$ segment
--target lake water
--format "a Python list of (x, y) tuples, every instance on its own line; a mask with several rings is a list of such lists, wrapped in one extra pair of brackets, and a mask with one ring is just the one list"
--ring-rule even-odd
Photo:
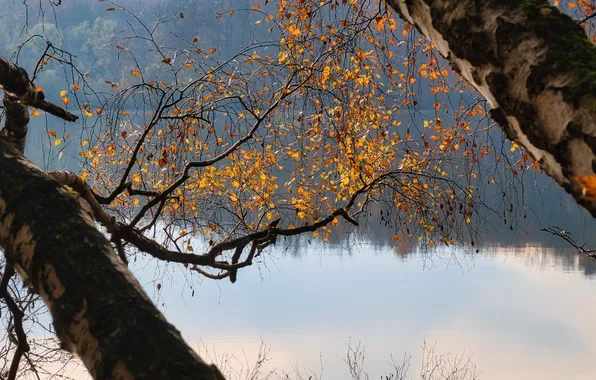
[[(269, 348), (269, 360), (264, 367), (292, 374), (293, 368), (309, 369), (327, 379), (350, 379), (350, 374), (345, 360), (349, 344), (364, 347), (364, 367), (374, 380), (391, 371), (391, 357), (400, 362), (406, 353), (411, 356), (410, 375), (414, 379), (419, 372), (423, 344), (434, 345), (438, 353), (450, 352), (470, 357), (482, 379), (522, 378), (527, 379), (595, 379), (596, 331), (591, 310), (596, 308), (595, 280), (574, 251), (537, 246), (486, 248), (478, 254), (462, 252), (417, 252), (404, 257), (388, 247), (381, 249), (362, 243), (350, 250), (316, 245), (303, 247), (299, 256), (278, 249), (265, 263), (240, 272), (238, 283), (206, 281), (195, 287), (194, 298), (181, 280), (179, 269), (166, 275), (147, 269), (139, 271), (147, 289), (155, 289), (155, 280), (164, 284), (160, 294), (154, 294), (169, 320), (180, 328), (185, 338), (196, 348), (205, 344), (212, 357), (235, 357), (242, 363), (253, 364), (262, 343)], [(168, 276), (177, 277), (176, 281), (167, 281)], [(231, 359), (236, 369), (241, 365)]]
[[(404, 255), (389, 247), (381, 248), (362, 242), (350, 249), (315, 244), (303, 246), (298, 251), (278, 249), (266, 256), (266, 261), (240, 272), (238, 282), (188, 279), (178, 266), (135, 265), (135, 272), (171, 322), (177, 326), (189, 343), (211, 361), (229, 363), (237, 372), (228, 379), (247, 379), (245, 369), (254, 364), (263, 345), (270, 351), (262, 373), (276, 370), (278, 374), (287, 373), (295, 380), (296, 371), (312, 374), (314, 379), (351, 379), (346, 360), (348, 345), (364, 349), (364, 368), (373, 380), (391, 372), (391, 358), (400, 363), (405, 355), (410, 356), (409, 379), (419, 379), (423, 343), (434, 347), (437, 354), (452, 353), (471, 360), (480, 379), (596, 379), (596, 331), (593, 320), (596, 299), (593, 263), (568, 249), (538, 246), (514, 247), (491, 246), (475, 253), (465, 251), (419, 252)], [(67, 372), (77, 379), (88, 378), (82, 369)], [(163, 285), (159, 294), (155, 289), (158, 282)]]

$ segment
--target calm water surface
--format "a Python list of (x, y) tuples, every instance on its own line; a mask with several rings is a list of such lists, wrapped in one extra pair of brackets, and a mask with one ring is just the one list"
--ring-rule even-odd
[[(306, 246), (298, 257), (279, 249), (264, 264), (242, 271), (236, 284), (207, 280), (195, 288), (194, 298), (184, 281), (164, 281), (160, 295), (154, 294), (169, 320), (181, 330), (185, 338), (196, 348), (206, 345), (212, 355), (231, 355), (243, 362), (253, 363), (262, 341), (270, 348), (268, 367), (290, 372), (295, 367), (308, 368), (328, 379), (349, 379), (349, 374), (345, 359), (349, 342), (365, 346), (365, 368), (374, 380), (389, 372), (391, 355), (400, 361), (406, 351), (411, 357), (411, 378), (419, 373), (422, 343), (436, 343), (436, 349), (471, 356), (483, 379), (596, 379), (596, 332), (593, 321), (596, 298), (594, 278), (586, 274), (586, 267), (577, 255), (565, 250), (530, 246), (521, 248), (490, 248), (473, 255), (463, 252), (415, 253), (405, 257), (388, 248), (381, 249), (362, 243), (350, 250), (317, 245)], [(163, 272), (158, 273), (148, 267), (137, 272), (147, 289), (155, 289), (155, 278), (163, 282)], [(169, 274), (180, 279), (180, 269)]]

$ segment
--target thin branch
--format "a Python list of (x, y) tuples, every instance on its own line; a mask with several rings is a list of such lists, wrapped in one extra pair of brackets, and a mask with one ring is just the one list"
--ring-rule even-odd
[(4, 299), (13, 317), (13, 322), (18, 342), (17, 347), (12, 360), (7, 380), (15, 380), (16, 378), (21, 358), (23, 354), (29, 351), (30, 349), (23, 326), (23, 320), (24, 314), (12, 297), (8, 291), (8, 281), (15, 273), (13, 266), (6, 262), (5, 272), (0, 283), (0, 298)]
[(586, 255), (592, 259), (596, 259), (596, 249), (584, 249), (585, 244), (580, 245), (570, 236), (570, 232), (561, 229), (557, 227), (553, 226), (553, 227), (542, 228), (541, 230), (549, 233), (555, 236), (560, 237), (581, 253)]
[(593, 18), (596, 17), (596, 13), (594, 13), (592, 14), (587, 16), (583, 19), (579, 21), (578, 22), (579, 26), (580, 25)]
[[(248, 133), (242, 138), (237, 141), (225, 151), (213, 158), (202, 161), (192, 161), (187, 164), (181, 176), (158, 196), (146, 203), (129, 225), (132, 228), (143, 218), (147, 211), (156, 205), (169, 195), (189, 178), (189, 171), (194, 168), (200, 168), (210, 166), (226, 158), (236, 151), (241, 145), (252, 138), (265, 119), (273, 112), (284, 99), (300, 88), (300, 84), (290, 90), (289, 86), (297, 72), (294, 72), (280, 91), (282, 92), (281, 96), (260, 116), (258, 116), (256, 121)], [(136, 153), (130, 161), (136, 160)]]

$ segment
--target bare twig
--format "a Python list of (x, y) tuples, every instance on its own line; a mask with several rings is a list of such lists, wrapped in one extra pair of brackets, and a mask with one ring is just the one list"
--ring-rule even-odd
[(0, 284), (0, 298), (4, 299), (13, 317), (13, 322), (18, 342), (17, 347), (12, 360), (7, 380), (15, 380), (16, 377), (22, 355), (30, 350), (30, 349), (25, 332), (23, 328), (23, 320), (24, 314), (12, 297), (8, 291), (8, 281), (15, 274), (13, 267), (8, 262)]
[(579, 245), (571, 236), (570, 232), (559, 228), (555, 226), (544, 228), (540, 229), (553, 235), (561, 238), (567, 242), (579, 252), (586, 255), (592, 259), (596, 259), (596, 249), (588, 249), (584, 248), (585, 244)]

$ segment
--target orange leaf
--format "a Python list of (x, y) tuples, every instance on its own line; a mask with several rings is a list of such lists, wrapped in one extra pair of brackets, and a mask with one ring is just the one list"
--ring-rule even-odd
[(592, 176), (575, 177), (576, 180), (580, 183), (583, 188), (583, 194), (585, 198), (590, 199), (596, 199), (596, 175), (590, 175)]
[(136, 76), (140, 76), (141, 74), (141, 72), (137, 70), (131, 70), (131, 75)]

